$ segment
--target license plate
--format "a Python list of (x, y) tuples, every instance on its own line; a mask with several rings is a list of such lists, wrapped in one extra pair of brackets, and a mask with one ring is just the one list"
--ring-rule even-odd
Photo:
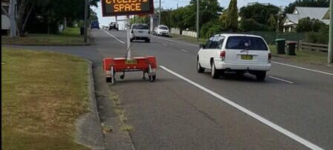
[(143, 31), (138, 31), (139, 33), (143, 33)]
[(253, 56), (251, 55), (241, 55), (241, 59), (244, 60), (252, 60), (253, 58)]
[(126, 60), (125, 63), (127, 65), (137, 64), (137, 60)]

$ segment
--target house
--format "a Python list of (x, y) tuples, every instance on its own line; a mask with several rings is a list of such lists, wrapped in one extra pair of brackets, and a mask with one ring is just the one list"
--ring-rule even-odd
[[(2, 14), (1, 16), (2, 32), (3, 33), (7, 34), (9, 32), (10, 26), (10, 20), (7, 16), (3, 11), (4, 10), (1, 10)], [(1, 0), (1, 5), (3, 6), (1, 6), (8, 14), (9, 10), (9, 0)]]
[(283, 32), (295, 32), (295, 30), (297, 26), (299, 20), (308, 17), (312, 19), (317, 19), (323, 22), (328, 25), (329, 25), (329, 21), (328, 17), (324, 17), (328, 14), (329, 10), (329, 8), (317, 7), (296, 7), (293, 13), (291, 14), (286, 14), (286, 16), (283, 21)]

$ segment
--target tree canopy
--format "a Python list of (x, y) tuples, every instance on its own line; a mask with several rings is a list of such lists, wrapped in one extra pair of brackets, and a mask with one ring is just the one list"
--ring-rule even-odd
[(296, 1), (289, 4), (285, 9), (285, 13), (292, 13), (294, 10), (296, 6), (311, 7), (329, 7), (330, 1), (331, 0), (296, 0)]

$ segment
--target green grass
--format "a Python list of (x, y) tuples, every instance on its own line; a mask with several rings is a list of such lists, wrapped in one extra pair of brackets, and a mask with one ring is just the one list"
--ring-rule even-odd
[(325, 65), (327, 64), (327, 60), (328, 54), (323, 52), (313, 51), (307, 50), (297, 51), (296, 49), (296, 56), (290, 56), (286, 54), (284, 55), (277, 54), (276, 47), (275, 45), (271, 45), (269, 46), (272, 53), (273, 57), (281, 58), (297, 62), (304, 63), (319, 65)]
[(12, 38), (6, 37), (2, 37), (2, 44), (21, 45), (34, 45), (49, 46), (56, 45), (54, 46), (65, 45), (84, 45), (83, 36), (80, 35), (80, 33), (79, 28), (66, 28), (62, 33), (58, 34), (28, 34), (27, 36), (23, 37)]
[[(171, 37), (174, 39), (181, 40), (194, 43), (198, 43), (196, 38), (192, 37), (186, 36), (175, 34), (171, 34)], [(202, 44), (206, 43), (208, 39), (204, 39), (200, 38), (199, 41), (200, 44)]]
[(75, 136), (76, 128), (75, 123), (77, 118), (88, 111), (88, 75), (87, 71), (88, 63), (83, 59), (76, 57), (67, 55), (48, 52), (41, 52), (22, 50), (14, 50), (4, 48), (2, 51), (2, 115), (2, 149), (9, 150), (58, 150), (62, 149), (75, 150), (87, 150), (87, 148), (75, 143)]

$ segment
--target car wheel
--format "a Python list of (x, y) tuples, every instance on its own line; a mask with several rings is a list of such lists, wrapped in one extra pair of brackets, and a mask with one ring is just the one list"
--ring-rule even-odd
[(264, 71), (259, 71), (255, 74), (256, 76), (257, 81), (264, 81), (266, 77), (266, 72)]
[(216, 70), (216, 68), (214, 62), (212, 62), (211, 69), (211, 75), (213, 79), (215, 79), (219, 78), (219, 70)]
[(239, 77), (243, 77), (245, 73), (244, 71), (236, 71), (236, 76)]
[(145, 42), (150, 43), (150, 39), (146, 39)]
[(197, 62), (197, 72), (200, 73), (204, 73), (205, 69), (201, 67), (199, 60)]
[(133, 42), (135, 40), (131, 39), (130, 38), (130, 42)]

